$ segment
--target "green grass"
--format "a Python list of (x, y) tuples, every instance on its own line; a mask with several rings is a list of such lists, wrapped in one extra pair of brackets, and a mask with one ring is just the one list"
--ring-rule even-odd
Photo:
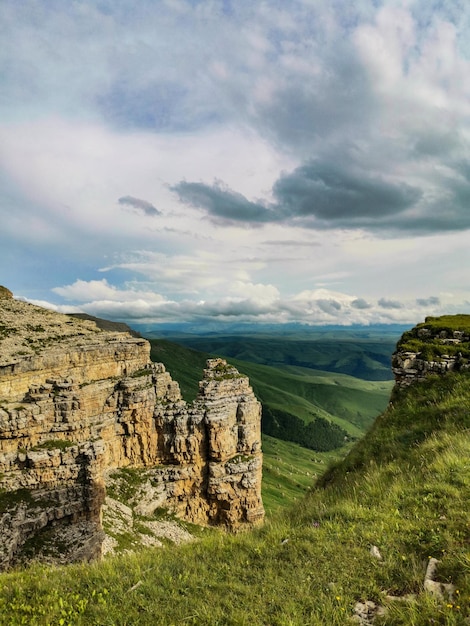
[(339, 450), (331, 452), (316, 452), (291, 442), (283, 441), (263, 434), (262, 446), (263, 452), (263, 467), (262, 496), (267, 518), (283, 509), (289, 508), (295, 502), (303, 498), (312, 485), (316, 478), (322, 474), (330, 463), (343, 457), (351, 446), (345, 446)]
[(26, 506), (35, 506), (36, 502), (32, 496), (30, 490), (26, 488), (22, 488), (14, 491), (7, 491), (3, 489), (0, 490), (0, 515), (6, 512), (10, 509), (18, 504), (22, 503)]
[(446, 330), (451, 332), (455, 330), (460, 330), (470, 334), (470, 315), (466, 314), (460, 314), (456, 315), (447, 315), (436, 317), (428, 316), (423, 324), (418, 324), (416, 328), (430, 328), (436, 331)]
[[(317, 625), (346, 626), (357, 601), (372, 600), (389, 607), (386, 616), (375, 621), (380, 626), (464, 625), (470, 619), (470, 524), (467, 505), (470, 500), (470, 375), (462, 373), (430, 380), (394, 394), (393, 404), (377, 421), (370, 433), (352, 449), (347, 457), (329, 469), (320, 482), (286, 513), (272, 514), (262, 529), (234, 536), (212, 531), (193, 544), (163, 549), (146, 549), (134, 554), (112, 558), (101, 563), (54, 568), (35, 565), (23, 571), (16, 571), (0, 576), (0, 624), (72, 624), (129, 625), (133, 624), (180, 625)], [(440, 602), (423, 591), (423, 580), (429, 557), (439, 558), (438, 581), (453, 583), (457, 589), (453, 598)], [(411, 603), (387, 601), (386, 594), (399, 596), (416, 595)], [(370, 545), (378, 546), (383, 558), (381, 562), (370, 555)], [(304, 470), (313, 472), (316, 462), (303, 458)], [(285, 445), (267, 441), (265, 449)]]
[(33, 451), (42, 450), (60, 450), (64, 451), (69, 448), (77, 444), (75, 444), (71, 441), (63, 439), (58, 440), (48, 440), (37, 445), (30, 449)]
[[(405, 389), (395, 389), (392, 395), (390, 407), (376, 419), (373, 427), (364, 439), (357, 444), (341, 465), (333, 469), (335, 473), (341, 471), (343, 477), (353, 470), (367, 466), (371, 459), (379, 459), (383, 462), (392, 459), (414, 460), (415, 452), (424, 441), (436, 432), (449, 431), (466, 437), (470, 428), (470, 378), (468, 373), (457, 374), (446, 376), (430, 376), (426, 381)], [(329, 477), (325, 476), (323, 480), (328, 481)]]

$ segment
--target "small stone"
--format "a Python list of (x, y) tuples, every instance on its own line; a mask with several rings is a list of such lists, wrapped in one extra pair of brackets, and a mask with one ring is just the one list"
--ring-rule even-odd
[(374, 545), (372, 545), (370, 549), (370, 552), (371, 556), (372, 556), (378, 560), (383, 560), (383, 559), (378, 547)]
[(360, 624), (364, 626), (368, 626), (373, 624), (375, 617), (384, 615), (387, 610), (383, 607), (370, 600), (365, 601), (367, 602), (360, 602), (356, 603), (354, 610), (354, 615), (352, 619)]

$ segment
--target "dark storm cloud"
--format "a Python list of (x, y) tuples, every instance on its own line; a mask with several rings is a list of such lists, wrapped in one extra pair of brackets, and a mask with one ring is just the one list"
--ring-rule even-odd
[(426, 132), (417, 132), (413, 150), (415, 156), (419, 157), (436, 157), (440, 158), (443, 156), (448, 159), (451, 154), (462, 147), (463, 141), (456, 129), (426, 128)]
[(278, 223), (291, 224), (310, 229), (363, 229), (389, 236), (411, 235), (422, 236), (435, 233), (464, 231), (470, 228), (470, 167), (462, 161), (451, 162), (434, 175), (433, 188), (425, 194), (417, 187), (401, 181), (391, 182), (380, 175), (369, 172), (365, 165), (353, 164), (346, 166), (328, 161), (317, 161), (305, 163), (289, 173), (283, 173), (273, 185), (272, 194), (274, 199), (272, 203), (252, 201), (218, 181), (212, 185), (183, 181), (172, 187), (182, 201), (205, 211), (213, 220), (227, 224), (235, 222), (249, 224)]
[(295, 169), (292, 173), (283, 175), (274, 183), (273, 192), (276, 202), (270, 205), (250, 201), (241, 194), (230, 189), (218, 182), (211, 186), (202, 183), (181, 182), (171, 188), (184, 202), (205, 210), (213, 217), (233, 221), (244, 221), (252, 223), (285, 222), (295, 219), (308, 227), (328, 228), (333, 227), (367, 227), (386, 219), (390, 220), (415, 204), (421, 196), (420, 190), (404, 183), (391, 184), (378, 176), (372, 176), (366, 173), (358, 174), (334, 164), (316, 162), (306, 164)]
[(149, 216), (154, 216), (161, 215), (161, 211), (158, 210), (154, 205), (147, 201), (137, 198), (130, 196), (125, 196), (118, 199), (119, 204), (125, 206), (129, 206), (133, 208), (143, 212)]
[(212, 186), (201, 183), (191, 183), (183, 181), (170, 188), (177, 193), (182, 201), (195, 207), (205, 209), (212, 217), (217, 218), (222, 221), (230, 221), (257, 223), (275, 221), (275, 214), (262, 204), (248, 201), (242, 194), (233, 191), (218, 181)]
[(287, 215), (303, 217), (315, 217), (332, 225), (353, 224), (355, 219), (360, 218), (375, 220), (399, 214), (417, 202), (421, 194), (419, 190), (406, 184), (392, 184), (377, 176), (371, 176), (364, 172), (360, 174), (355, 173), (335, 164), (316, 162), (300, 166), (290, 174), (282, 176), (274, 185), (274, 192), (283, 213)]
[(372, 308), (372, 305), (368, 303), (365, 299), (361, 298), (357, 298), (351, 302), (351, 306), (356, 309), (363, 310)]
[(384, 298), (380, 298), (382, 299), (378, 300), (378, 304), (381, 308), (388, 309), (402, 309), (404, 306), (401, 302)]
[(439, 297), (431, 296), (431, 297), (424, 299), (425, 298), (420, 298), (416, 299), (416, 303), (420, 306), (426, 307), (427, 306), (440, 305), (440, 301)]

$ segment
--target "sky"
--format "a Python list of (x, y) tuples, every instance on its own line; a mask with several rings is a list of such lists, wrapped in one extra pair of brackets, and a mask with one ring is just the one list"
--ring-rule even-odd
[(153, 0), (1, 0), (0, 15), (0, 282), (18, 297), (63, 312), (83, 311), (100, 317), (146, 323), (198, 321), (329, 324), (417, 323), (429, 315), (470, 313), (470, 5), (466, 0)]

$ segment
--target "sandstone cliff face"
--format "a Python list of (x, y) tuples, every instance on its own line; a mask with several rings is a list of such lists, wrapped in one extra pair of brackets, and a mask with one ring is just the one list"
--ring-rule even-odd
[(35, 554), (40, 543), (42, 554), (49, 540), (59, 535), (65, 537), (58, 556), (65, 561), (99, 557), (103, 540), (102, 511), (106, 488), (118, 470), (141, 467), (146, 475), (135, 502), (141, 514), (149, 515), (158, 507), (166, 507), (185, 519), (200, 524), (220, 524), (232, 530), (261, 522), (264, 515), (261, 499), (261, 477), (262, 465), (260, 423), (261, 408), (246, 378), (220, 358), (208, 361), (197, 400), (189, 405), (182, 399), (178, 385), (162, 365), (150, 362), (148, 341), (127, 334), (101, 331), (92, 322), (73, 319), (6, 297), (0, 299), (0, 532), (4, 540), (0, 546), (0, 568)]

